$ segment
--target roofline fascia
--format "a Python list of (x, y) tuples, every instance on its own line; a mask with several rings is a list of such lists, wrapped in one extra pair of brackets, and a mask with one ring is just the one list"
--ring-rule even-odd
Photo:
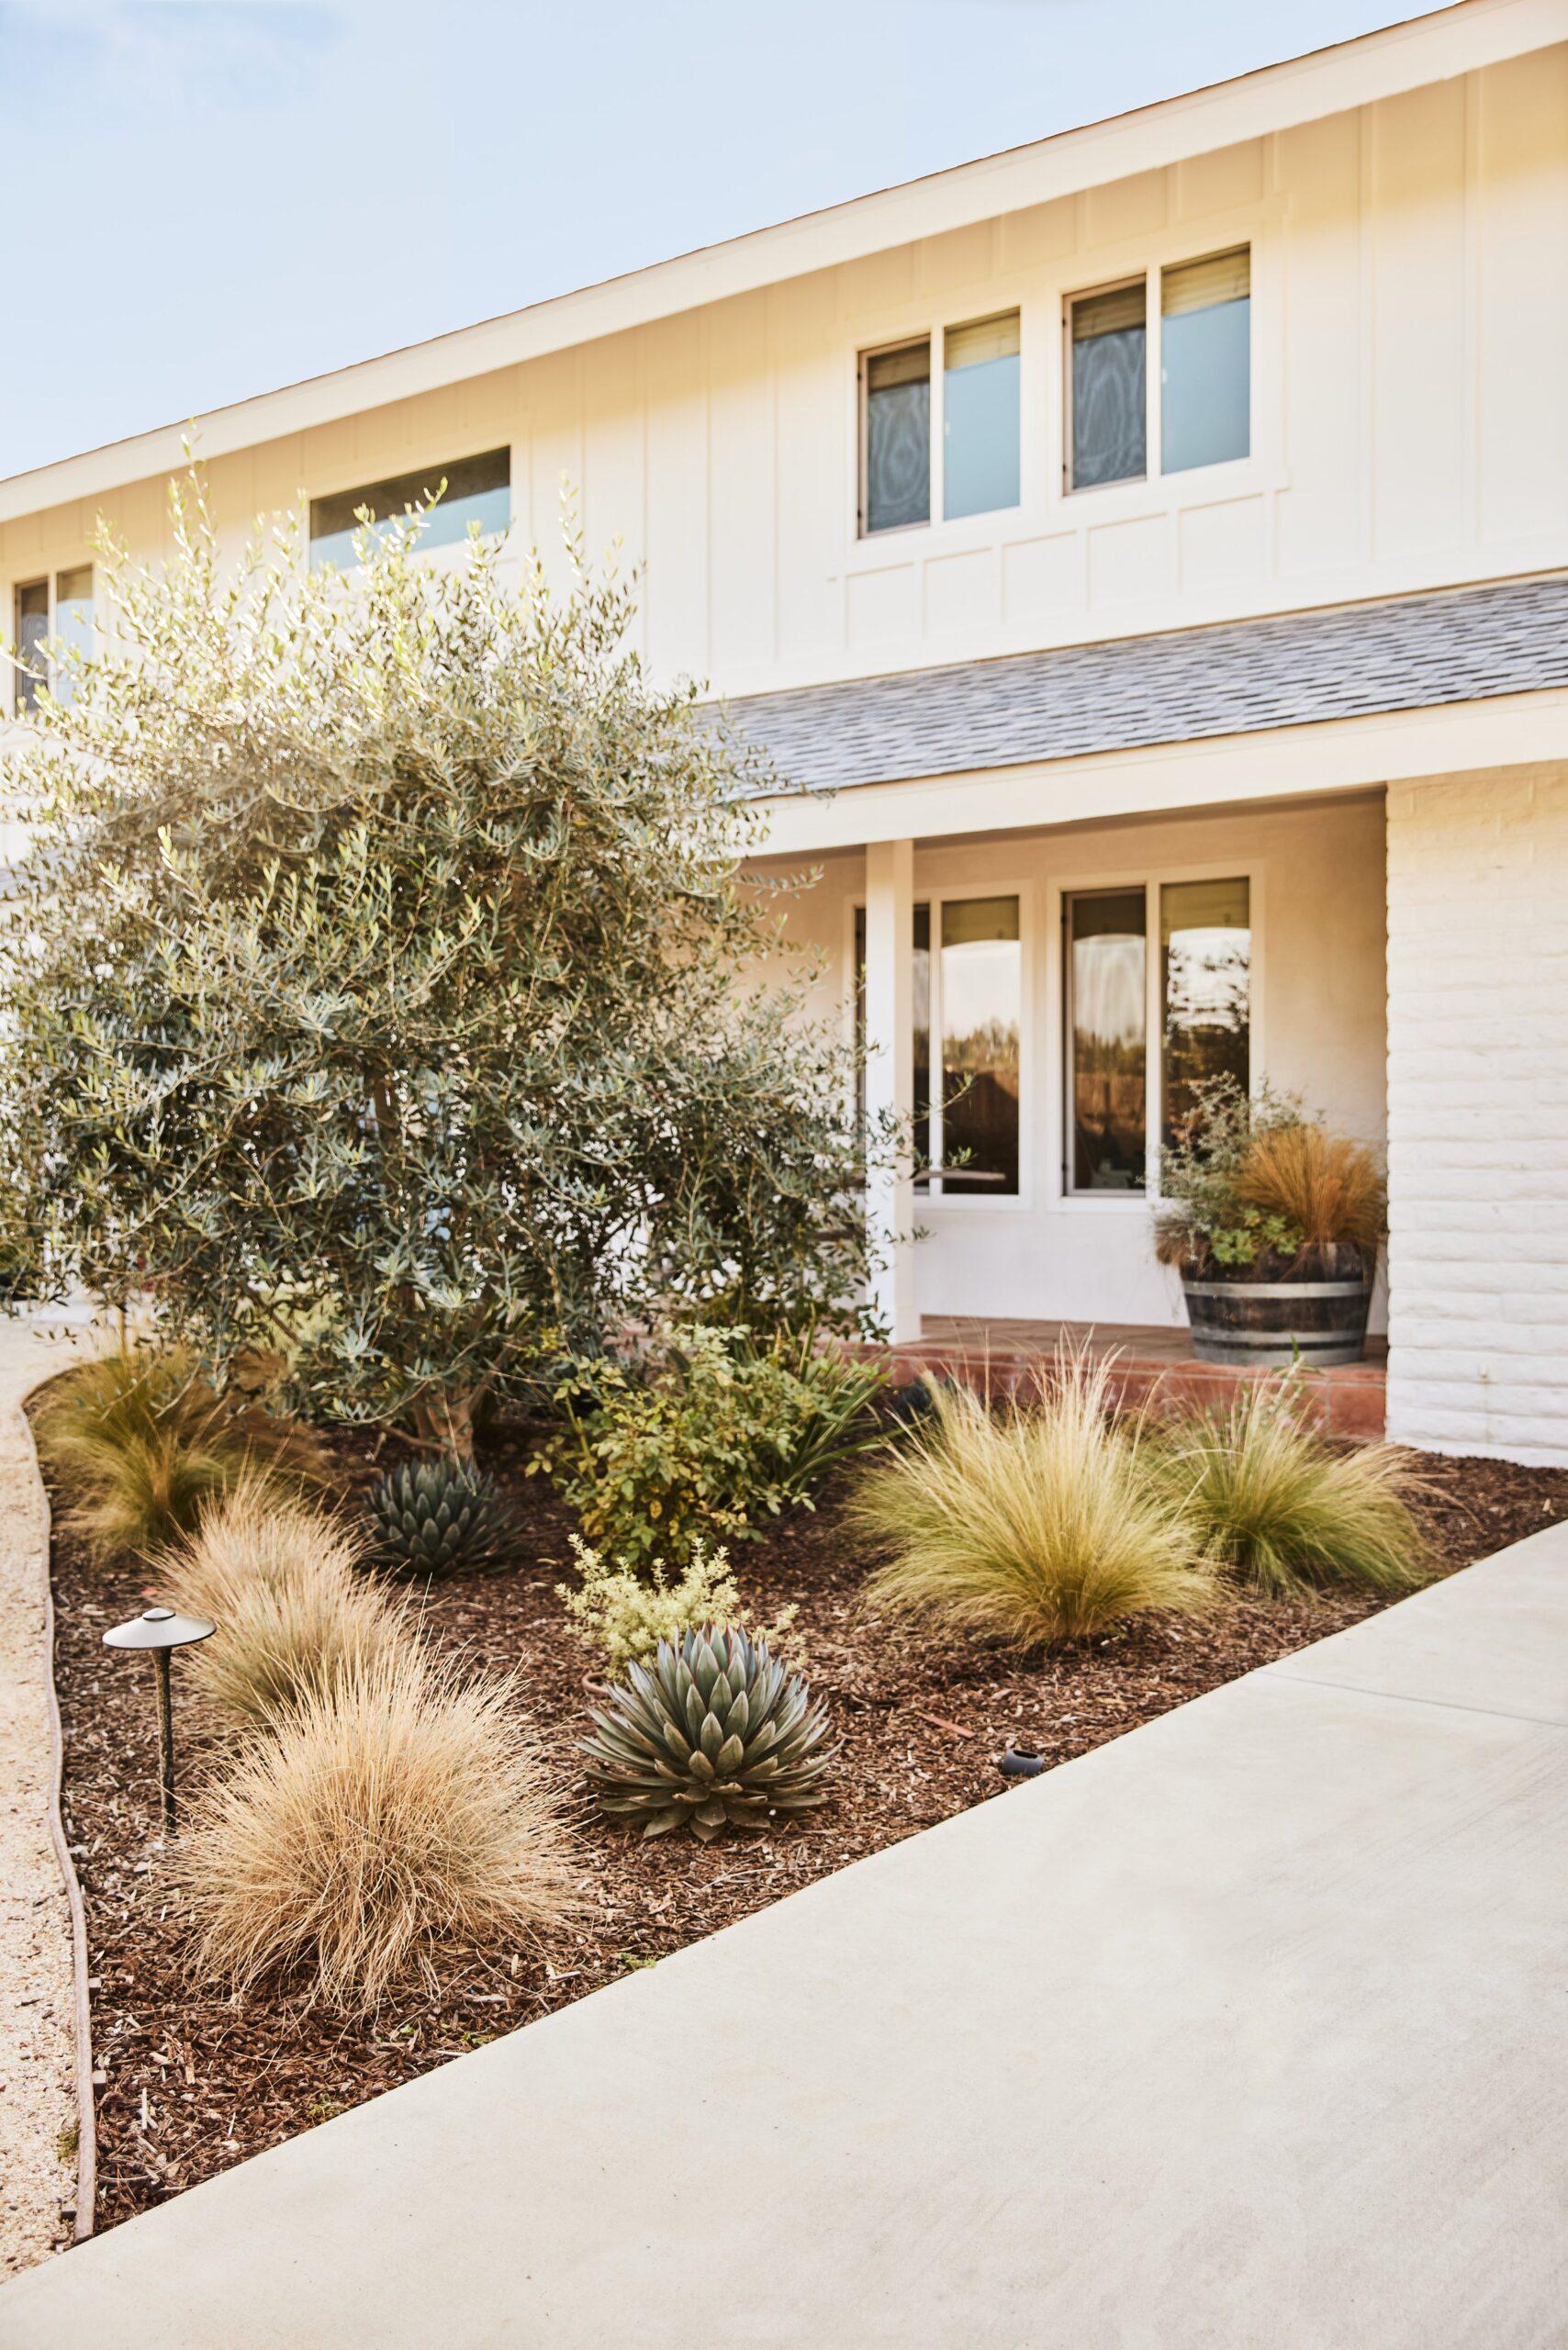
[(0, 522), (84, 499), (183, 467), (187, 439), (206, 461), (816, 271), (1368, 103), (1568, 39), (1568, 0), (1455, 0), (1455, 5), (1266, 68), (780, 223), (466, 328), (0, 480)]

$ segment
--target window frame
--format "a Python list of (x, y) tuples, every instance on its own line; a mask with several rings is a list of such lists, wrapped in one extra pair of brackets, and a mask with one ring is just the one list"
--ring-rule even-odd
[[(1064, 293), (1061, 301), (1062, 368), (1060, 476), (1063, 498), (1075, 498), (1105, 491), (1134, 490), (1162, 477), (1150, 462), (1157, 446), (1154, 435), (1159, 423), (1159, 333), (1150, 313), (1150, 287), (1165, 264), (1148, 264), (1138, 270)], [(1141, 284), (1144, 289), (1145, 361), (1145, 468), (1140, 474), (1124, 476), (1113, 480), (1077, 486), (1072, 477), (1075, 425), (1072, 319), (1077, 304)]]
[[(1054, 1124), (1050, 1143), (1057, 1207), (1092, 1214), (1148, 1215), (1166, 1203), (1160, 1182), (1164, 1097), (1162, 958), (1159, 949), (1160, 891), (1168, 886), (1190, 882), (1245, 880), (1249, 889), (1249, 1089), (1255, 1097), (1266, 1073), (1266, 867), (1255, 854), (1193, 864), (1139, 863), (1118, 871), (1098, 869), (1052, 881), (1049, 931), (1057, 945), (1047, 977), (1050, 1001), (1047, 1031), (1056, 1065), (1048, 1084)], [(1142, 888), (1145, 901), (1146, 1182), (1142, 1191), (1082, 1190), (1073, 1185), (1070, 1091), (1073, 1078), (1069, 923), (1070, 901), (1078, 897), (1132, 892)]]
[[(298, 562), (306, 574), (311, 570), (311, 510), (318, 501), (346, 495), (383, 480), (393, 480), (425, 469), (421, 459), (398, 457), (368, 468), (363, 461), (351, 471), (341, 468), (303, 480), (296, 492), (303, 525)], [(511, 508), (507, 532), (487, 535), (487, 543), (504, 547), (520, 521), (519, 492), (527, 483), (527, 445), (507, 432), (492, 430), (485, 433), (454, 434), (431, 469), (437, 480), (455, 465), (505, 448), (509, 455), (509, 486)], [(464, 540), (425, 550), (430, 559), (439, 563), (462, 554)], [(373, 482), (364, 480), (367, 469), (373, 474)]]
[[(96, 564), (90, 554), (74, 560), (57, 562), (43, 573), (31, 569), (16, 574), (8, 582), (8, 634), (12, 642), (18, 642), (17, 602), (20, 594), (28, 588), (42, 584), (48, 592), (48, 639), (53, 641), (58, 630), (59, 584), (62, 578), (81, 571), (88, 572), (93, 581), (94, 621), (97, 624), (98, 576)], [(20, 699), (22, 680), (14, 666), (10, 671), (8, 705), (5, 714), (12, 722), (26, 723), (30, 713)], [(54, 666), (51, 662), (50, 682), (52, 688)]]
[[(915, 881), (912, 903), (928, 906), (932, 938), (930, 1007), (932, 1081), (937, 1087), (941, 1069), (942, 1012), (940, 962), (941, 912), (946, 903), (1000, 898), (1016, 898), (1019, 909), (1019, 1174), (1016, 1192), (945, 1192), (939, 1177), (919, 1183), (916, 1193), (924, 1215), (929, 1209), (944, 1217), (976, 1213), (984, 1215), (1014, 1214), (1035, 1209), (1036, 1135), (1038, 1127), (1036, 1085), (1040, 1073), (1036, 1068), (1038, 913), (1036, 885), (1014, 872), (928, 887)], [(868, 907), (864, 888), (852, 890), (846, 902), (846, 993), (850, 1044), (857, 1038), (857, 928)], [(939, 1098), (927, 1103), (932, 1163), (941, 1166), (943, 1120)]]
[[(1216, 476), (1255, 464), (1259, 457), (1256, 403), (1259, 371), (1259, 309), (1255, 272), (1260, 237), (1250, 228), (1248, 232), (1195, 252), (1161, 252), (1137, 270), (1083, 285), (1065, 288), (1060, 297), (1061, 376), (1060, 397), (1062, 426), (1059, 475), (1062, 502), (1114, 492), (1134, 492), (1189, 481), (1212, 482)], [(1234, 252), (1247, 252), (1249, 270), (1249, 450), (1242, 455), (1167, 472), (1163, 464), (1163, 279), (1166, 273)], [(1146, 439), (1144, 473), (1111, 481), (1077, 486), (1072, 479), (1073, 419), (1072, 315), (1078, 302), (1138, 284), (1141, 279), (1145, 294)]]
[[(857, 346), (854, 380), (856, 409), (856, 470), (854, 487), (854, 535), (857, 549), (876, 548), (922, 531), (942, 530), (960, 532), (989, 524), (993, 517), (1020, 515), (1028, 509), (1028, 423), (1032, 378), (1029, 364), (1029, 305), (1017, 294), (951, 319), (913, 325), (905, 331)], [(946, 389), (947, 337), (952, 331), (1016, 315), (1019, 333), (1018, 499), (1013, 504), (951, 518), (946, 514)], [(924, 521), (893, 525), (876, 531), (868, 530), (868, 373), (870, 361), (924, 341), (927, 342), (930, 366), (928, 515)]]

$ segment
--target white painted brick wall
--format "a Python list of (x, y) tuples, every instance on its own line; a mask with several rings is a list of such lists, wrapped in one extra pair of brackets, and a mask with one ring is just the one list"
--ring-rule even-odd
[(1388, 792), (1388, 1036), (1390, 1241), (1389, 1434), (1424, 1448), (1568, 1466), (1568, 766), (1392, 785)]

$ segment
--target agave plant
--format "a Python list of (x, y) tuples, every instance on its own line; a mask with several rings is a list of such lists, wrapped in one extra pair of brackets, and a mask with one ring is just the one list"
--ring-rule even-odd
[(828, 1724), (803, 1680), (741, 1630), (710, 1627), (688, 1632), (678, 1645), (662, 1640), (652, 1666), (632, 1663), (625, 1679), (611, 1688), (607, 1709), (594, 1711), (595, 1735), (584, 1743), (588, 1780), (606, 1813), (642, 1821), (644, 1839), (684, 1827), (706, 1843), (728, 1826), (764, 1829), (823, 1802), (832, 1750), (823, 1748)]
[(376, 1561), (410, 1575), (439, 1576), (459, 1568), (493, 1564), (510, 1546), (510, 1520), (504, 1500), (493, 1482), (482, 1472), (445, 1459), (417, 1463), (403, 1463), (387, 1473), (372, 1491), (365, 1505), (371, 1523), (370, 1545)]

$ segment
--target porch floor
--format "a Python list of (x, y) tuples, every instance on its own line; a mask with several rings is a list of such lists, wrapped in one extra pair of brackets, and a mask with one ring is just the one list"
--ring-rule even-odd
[[(1282, 1374), (1200, 1362), (1193, 1355), (1189, 1330), (1180, 1327), (1081, 1323), (1021, 1318), (934, 1315), (923, 1317), (921, 1337), (890, 1349), (895, 1382), (904, 1386), (928, 1371), (1001, 1393), (1014, 1393), (1037, 1379), (1061, 1343), (1115, 1357), (1114, 1381), (1124, 1402), (1159, 1412), (1226, 1406), (1242, 1389)], [(1302, 1383), (1305, 1409), (1327, 1435), (1366, 1440), (1384, 1435), (1386, 1409), (1386, 1341), (1370, 1337), (1362, 1362), (1305, 1373)]]

